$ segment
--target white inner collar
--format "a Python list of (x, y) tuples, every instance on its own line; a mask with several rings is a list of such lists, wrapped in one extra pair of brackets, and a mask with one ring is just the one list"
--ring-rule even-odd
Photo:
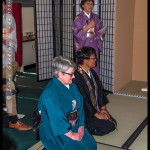
[(92, 13), (87, 14), (84, 10), (85, 15), (89, 18), (90, 18), (90, 14)]
[(88, 72), (82, 68), (88, 75), (91, 79), (91, 74), (90, 69)]
[(69, 85), (67, 85), (66, 86), (69, 90)]

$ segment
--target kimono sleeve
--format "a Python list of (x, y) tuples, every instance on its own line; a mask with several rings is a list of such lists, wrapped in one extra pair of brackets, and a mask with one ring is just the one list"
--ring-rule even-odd
[(82, 22), (81, 21), (81, 17), (79, 20), (79, 17), (75, 17), (77, 18), (75, 19), (73, 25), (72, 26), (72, 30), (74, 37), (75, 41), (75, 45), (78, 49), (84, 46), (86, 39), (86, 34), (83, 35), (83, 27), (84, 29)]
[(6, 28), (8, 29), (13, 28), (11, 29), (16, 30), (16, 24), (15, 20), (13, 16), (9, 14), (6, 14)]
[(95, 16), (96, 27), (97, 31), (98, 31), (104, 27), (103, 23), (96, 14)]
[(64, 114), (59, 105), (56, 104), (53, 100), (49, 99), (45, 100), (47, 101), (43, 101), (45, 102), (44, 105), (45, 110), (50, 123), (53, 134), (55, 136), (61, 135), (69, 132), (70, 128), (70, 125), (67, 119)]
[(83, 105), (83, 97), (80, 92), (76, 84), (72, 84), (74, 85), (75, 92), (80, 102), (78, 103), (80, 103), (79, 112), (78, 123), (79, 121), (79, 126), (85, 126), (85, 115)]
[(81, 97), (81, 106), (79, 110), (79, 126), (85, 126), (85, 117), (83, 105), (83, 97)]
[[(97, 15), (95, 16), (96, 28), (96, 34), (98, 38), (98, 41), (102, 41), (101, 40), (100, 36), (101, 36), (99, 32), (98, 31), (102, 29), (104, 27), (103, 22), (99, 19)], [(99, 42), (99, 43), (100, 43), (101, 42)], [(101, 51), (102, 51), (102, 50), (101, 49)]]
[[(16, 24), (15, 20), (13, 16), (9, 14), (6, 14), (6, 28), (10, 30), (8, 34), (7, 40), (8, 38), (10, 40), (8, 44), (7, 42), (7, 45), (12, 45), (10, 47), (12, 51), (13, 49), (13, 53), (17, 52), (17, 46), (18, 48), (17, 39), (16, 28)], [(9, 48), (3, 50), (7, 51), (6, 52), (10, 51), (7, 49)]]

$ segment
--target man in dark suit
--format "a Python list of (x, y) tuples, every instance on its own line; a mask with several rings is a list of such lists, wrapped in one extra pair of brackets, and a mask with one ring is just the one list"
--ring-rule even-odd
[(90, 47), (84, 47), (80, 49), (79, 49), (76, 54), (77, 69), (75, 72), (75, 79), (73, 79), (73, 82), (78, 86), (79, 90), (83, 96), (84, 109), (86, 118), (87, 127), (90, 133), (94, 135), (104, 135), (115, 130), (116, 126), (117, 125), (115, 120), (109, 113), (106, 107), (106, 105), (108, 102), (108, 100), (103, 90), (102, 84), (99, 78), (96, 73), (92, 68), (96, 66), (96, 58), (97, 60), (95, 49)]

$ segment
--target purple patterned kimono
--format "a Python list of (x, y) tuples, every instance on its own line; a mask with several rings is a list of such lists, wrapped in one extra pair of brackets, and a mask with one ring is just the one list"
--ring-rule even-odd
[[(99, 18), (95, 13), (92, 13), (91, 11), (90, 18), (88, 18), (85, 14), (83, 10), (81, 13), (77, 15), (72, 26), (72, 29), (74, 37), (74, 43), (75, 51), (76, 51), (84, 46), (89, 46), (95, 49), (97, 56), (97, 66), (94, 68), (93, 68), (96, 72), (99, 77), (99, 53), (97, 52), (101, 51), (102, 53), (102, 41), (100, 39), (100, 33), (98, 31), (103, 28), (102, 20), (101, 22)], [(87, 39), (87, 32), (84, 36), (83, 33), (83, 29), (85, 25), (86, 27), (87, 23), (87, 22), (91, 22), (93, 19), (96, 23), (96, 27), (95, 32), (96, 32), (96, 36), (92, 37), (88, 37)]]

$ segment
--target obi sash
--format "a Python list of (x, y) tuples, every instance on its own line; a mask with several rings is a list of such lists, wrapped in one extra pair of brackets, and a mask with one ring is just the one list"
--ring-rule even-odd
[(96, 36), (95, 28), (90, 28), (87, 32), (87, 37), (86, 35), (87, 38)]
[(69, 113), (65, 114), (65, 115), (69, 122), (71, 126), (75, 126), (78, 120), (79, 110), (78, 108), (76, 111)]

